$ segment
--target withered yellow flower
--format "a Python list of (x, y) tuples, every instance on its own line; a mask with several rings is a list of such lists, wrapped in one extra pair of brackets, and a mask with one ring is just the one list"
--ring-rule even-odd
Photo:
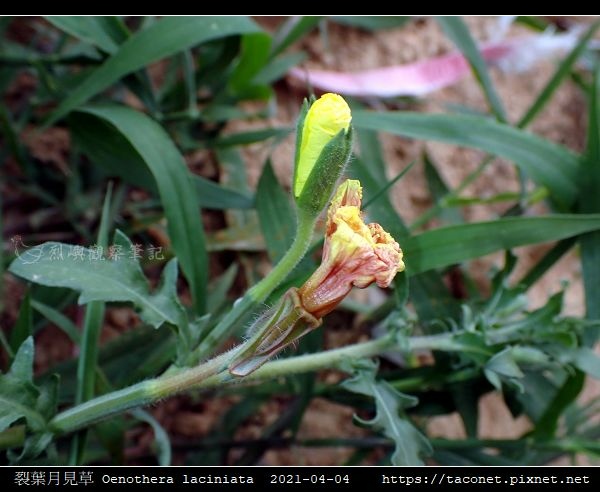
[(362, 197), (362, 189), (358, 180), (346, 180), (338, 189), (331, 203), (328, 214), (322, 264), (299, 290), (299, 295), (304, 308), (316, 318), (321, 318), (333, 310), (350, 291), (353, 287), (364, 288), (375, 282), (381, 287), (388, 287), (397, 273), (404, 270), (403, 254), (397, 242), (377, 223), (365, 224), (361, 216), (360, 208)]

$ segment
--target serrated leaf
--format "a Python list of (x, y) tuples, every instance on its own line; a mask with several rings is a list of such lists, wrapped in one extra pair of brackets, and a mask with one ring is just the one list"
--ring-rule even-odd
[(119, 257), (97, 259), (95, 250), (50, 241), (26, 251), (10, 265), (9, 270), (14, 274), (33, 282), (49, 286), (67, 287), (81, 292), (79, 299), (81, 305), (92, 301), (123, 302), (132, 302), (139, 311), (142, 319), (156, 328), (167, 322), (177, 326), (184, 322), (184, 313), (176, 295), (177, 260), (173, 259), (165, 266), (160, 286), (155, 293), (151, 293), (146, 279), (137, 260), (130, 257), (133, 245), (121, 231), (116, 231), (113, 246), (121, 247), (123, 256)]
[(591, 349), (587, 347), (581, 347), (581, 348), (574, 350), (563, 352), (560, 358), (562, 362), (567, 362), (572, 364), (580, 370), (588, 374), (594, 378), (600, 379), (600, 357)]
[(0, 376), (0, 433), (21, 418), (25, 418), (29, 429), (35, 432), (43, 431), (46, 427), (47, 420), (51, 417), (56, 407), (57, 395), (56, 380), (51, 381), (49, 386), (42, 391), (33, 384), (33, 371), (34, 343), (32, 337), (28, 337), (23, 343), (16, 354), (9, 372)]
[(519, 364), (542, 364), (548, 361), (547, 356), (539, 350), (529, 347), (522, 347), (517, 346), (506, 348), (489, 359), (484, 369), (484, 374), (496, 389), (500, 390), (502, 385), (501, 382), (505, 381), (517, 386), (522, 391), (523, 387), (519, 380), (523, 378), (524, 374)]
[(375, 363), (366, 363), (362, 360), (360, 366), (354, 370), (354, 376), (342, 383), (343, 388), (353, 392), (371, 397), (375, 400), (376, 414), (371, 420), (364, 420), (355, 416), (356, 420), (364, 425), (368, 425), (381, 432), (395, 442), (395, 450), (392, 456), (392, 464), (396, 465), (411, 466), (423, 465), (422, 456), (431, 454), (432, 450), (427, 438), (410, 422), (404, 410), (415, 405), (418, 401), (414, 397), (400, 393), (386, 381), (379, 381), (375, 380), (376, 368)]
[(54, 435), (50, 432), (46, 432), (42, 433), (39, 433), (26, 437), (23, 448), (19, 454), (13, 451), (12, 449), (8, 451), (8, 456), (11, 463), (17, 463), (24, 459), (33, 459), (40, 455), (48, 446), (52, 442)]

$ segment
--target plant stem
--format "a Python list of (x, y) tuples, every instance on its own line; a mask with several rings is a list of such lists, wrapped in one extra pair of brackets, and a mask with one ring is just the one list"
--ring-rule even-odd
[[(338, 367), (343, 361), (371, 357), (394, 348), (396, 341), (392, 334), (375, 340), (317, 353), (288, 358), (270, 362), (243, 378), (232, 376), (227, 370), (227, 363), (247, 344), (241, 344), (232, 350), (193, 368), (172, 372), (156, 379), (145, 381), (121, 390), (106, 394), (59, 413), (50, 423), (50, 429), (59, 434), (69, 433), (105, 418), (133, 408), (146, 405), (190, 389), (203, 389), (235, 383), (258, 380), (314, 371), (326, 368)], [(408, 339), (401, 349), (409, 351), (427, 349), (453, 351), (464, 349), (464, 346), (454, 342), (452, 334), (433, 335)]]
[(269, 378), (290, 374), (312, 371), (328, 367), (334, 367), (344, 360), (363, 357), (370, 357), (390, 348), (394, 340), (390, 337), (384, 337), (379, 339), (334, 350), (284, 359), (266, 364), (245, 378), (233, 377), (226, 369), (227, 363), (244, 344), (196, 367), (169, 374), (153, 380), (148, 380), (120, 390), (97, 397), (58, 414), (50, 423), (50, 429), (58, 434), (68, 433), (87, 426), (100, 420), (133, 408), (146, 405), (189, 389), (204, 389), (229, 383)]
[(299, 211), (297, 229), (294, 241), (288, 251), (270, 273), (253, 287), (241, 298), (234, 304), (233, 308), (211, 331), (201, 342), (195, 353), (195, 361), (201, 360), (211, 354), (217, 346), (228, 336), (232, 329), (246, 323), (251, 315), (267, 298), (276, 287), (280, 285), (283, 281), (305, 255), (311, 243), (316, 217), (304, 215)]

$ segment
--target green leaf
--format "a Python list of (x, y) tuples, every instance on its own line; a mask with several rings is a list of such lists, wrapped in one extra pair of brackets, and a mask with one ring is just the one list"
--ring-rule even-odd
[(253, 84), (264, 85), (271, 84), (280, 79), (293, 67), (303, 62), (307, 57), (306, 53), (301, 52), (280, 56), (268, 63), (256, 74), (252, 80)]
[[(385, 172), (385, 163), (375, 131), (363, 131), (358, 132), (361, 153), (361, 157), (352, 159), (350, 163), (349, 175), (359, 180), (364, 188), (364, 200), (369, 203), (367, 214), (370, 219), (381, 224), (404, 248), (404, 239), (408, 236), (409, 232), (402, 219), (395, 210), (387, 194), (380, 194), (380, 190), (386, 187), (388, 182)], [(409, 291), (413, 302), (421, 320), (443, 318), (458, 312), (456, 301), (450, 297), (449, 293), (440, 275), (435, 272), (428, 272), (423, 275), (417, 275), (410, 279)], [(405, 275), (399, 275), (394, 282), (400, 290), (406, 287), (400, 284), (406, 281)], [(376, 195), (377, 199), (373, 200)]]
[(20, 305), (18, 317), (10, 335), (10, 346), (14, 354), (17, 350), (21, 347), (24, 341), (33, 334), (33, 327), (31, 303), (31, 294), (29, 289), (28, 289)]
[[(600, 65), (595, 72), (594, 79), (590, 93), (589, 121), (588, 126), (587, 147), (580, 166), (580, 211), (586, 213), (600, 213), (600, 73)], [(600, 319), (600, 291), (598, 287), (598, 280), (600, 276), (600, 230), (581, 237), (581, 249), (582, 271), (585, 290), (586, 310), (586, 318), (591, 319)], [(592, 346), (598, 338), (599, 328), (591, 328), (586, 331), (584, 338), (586, 345)]]
[[(369, 164), (364, 168), (381, 187), (387, 182), (386, 168), (387, 169), (378, 135), (376, 131), (368, 130), (361, 130), (356, 132), (358, 144), (360, 150), (359, 154), (363, 162)], [(355, 105), (352, 105), (352, 111), (355, 112)]]
[[(0, 312), (4, 312), (4, 291), (5, 287), (4, 282), (5, 282), (4, 277), (5, 265), (4, 246), (0, 250)], [(3, 200), (0, 195), (0, 237), (4, 238), (4, 228), (2, 215), (1, 211), (3, 208)], [(4, 339), (3, 332), (0, 339), (0, 347)], [(1, 114), (4, 110), (0, 109), (0, 128), (1, 126)]]
[[(57, 400), (52, 401), (52, 395), (56, 395), (54, 391), (42, 391), (33, 384), (33, 369), (34, 347), (33, 337), (29, 337), (23, 343), (17, 352), (11, 366), (10, 371), (6, 374), (0, 374), (0, 432), (4, 431), (13, 423), (24, 417), (30, 430), (40, 432), (44, 430), (48, 419), (51, 415)], [(55, 387), (56, 381), (50, 383)]]
[(358, 110), (353, 112), (353, 123), (355, 127), (387, 132), (417, 139), (431, 139), (463, 146), (476, 148), (511, 160), (539, 184), (547, 187), (558, 204), (566, 208), (573, 203), (577, 195), (576, 177), (578, 164), (576, 155), (564, 147), (547, 141), (542, 138), (488, 118), (468, 115), (428, 114), (405, 112), (387, 112), (381, 113)]
[(361, 28), (366, 30), (373, 31), (384, 29), (389, 29), (403, 26), (412, 19), (410, 16), (335, 16), (331, 19), (338, 23)]
[(464, 425), (467, 437), (472, 438), (477, 438), (479, 415), (479, 393), (474, 383), (469, 381), (459, 382), (454, 389), (453, 387), (452, 396), (455, 404)]
[(132, 36), (102, 65), (98, 68), (66, 98), (50, 116), (46, 125), (50, 125), (116, 82), (124, 76), (158, 60), (168, 57), (193, 46), (211, 40), (232, 35), (257, 32), (259, 28), (247, 17), (199, 17), (195, 16), (187, 17), (174, 16), (164, 18), (149, 27), (138, 32)]
[(535, 434), (541, 437), (550, 437), (554, 435), (558, 425), (558, 421), (566, 408), (576, 399), (582, 390), (585, 382), (585, 376), (583, 372), (579, 371), (575, 371), (575, 373), (566, 379), (566, 380), (550, 403), (545, 411), (536, 423)]
[(561, 361), (571, 363), (580, 370), (588, 374), (595, 379), (600, 379), (600, 357), (591, 349), (587, 347), (582, 347), (576, 350), (568, 352), (564, 352), (561, 356)]
[(105, 52), (111, 54), (117, 51), (119, 43), (115, 42), (115, 40), (107, 31), (109, 18), (102, 16), (46, 16), (46, 20), (63, 31), (81, 40), (94, 45), (98, 47)]
[(600, 22), (595, 22), (581, 38), (577, 44), (568, 55), (564, 58), (551, 78), (539, 94), (534, 102), (516, 125), (520, 128), (524, 128), (535, 118), (545, 105), (549, 101), (556, 90), (570, 73), (573, 66), (583, 52), (591, 38), (600, 25)]
[(445, 207), (444, 201), (450, 192), (449, 188), (438, 171), (434, 163), (427, 153), (423, 156), (425, 180), (426, 179), (430, 193), (436, 204), (440, 209), (439, 217), (449, 224), (459, 224), (465, 222), (459, 210), (449, 207)]
[(216, 313), (223, 308), (227, 300), (227, 293), (233, 284), (239, 269), (237, 263), (233, 263), (220, 277), (217, 278), (211, 283), (208, 295), (208, 305), (210, 305), (212, 314)]
[(519, 384), (516, 380), (523, 378), (524, 374), (519, 367), (515, 359), (512, 346), (507, 348), (496, 354), (488, 361), (484, 369), (485, 375), (490, 382), (497, 390), (501, 390), (502, 386), (501, 381), (505, 380), (512, 383)]
[(549, 216), (508, 218), (493, 221), (449, 226), (427, 231), (404, 240), (401, 245), (404, 252), (408, 273), (412, 275), (432, 269), (445, 267), (494, 252), (525, 245), (554, 241), (600, 229), (600, 214), (581, 215), (569, 214), (547, 215)]
[(22, 450), (20, 454), (15, 453), (11, 448), (7, 454), (11, 464), (17, 463), (24, 459), (34, 459), (46, 449), (51, 443), (54, 437), (51, 432), (44, 432), (27, 436)]
[[(134, 149), (129, 141), (113, 126), (106, 121), (91, 115), (77, 112), (70, 117), (72, 135), (77, 145), (91, 160), (94, 164), (102, 168), (110, 176), (118, 176), (130, 184), (146, 189), (151, 192), (158, 194), (158, 186), (151, 172), (138, 152)], [(235, 190), (222, 186), (199, 175), (191, 175), (192, 183), (195, 190), (199, 206), (203, 208), (220, 209), (248, 209), (253, 207), (253, 197)]]
[(71, 340), (74, 344), (79, 345), (81, 338), (77, 326), (72, 321), (59, 311), (43, 303), (32, 299), (31, 304), (32, 308), (43, 316), (49, 321), (61, 329)]
[(460, 50), (469, 63), (474, 74), (482, 89), (492, 111), (498, 120), (502, 121), (506, 121), (506, 115), (500, 99), (493, 85), (487, 69), (486, 64), (467, 27), (460, 17), (452, 16), (445, 16), (435, 18), (445, 33)]
[(145, 115), (129, 108), (115, 106), (82, 108), (84, 113), (93, 115), (113, 125), (129, 142), (140, 156), (153, 175), (158, 188), (168, 223), (169, 236), (183, 272), (190, 285), (195, 308), (200, 314), (205, 311), (208, 262), (204, 234), (192, 179), (183, 158), (165, 131), (155, 122)]
[(121, 256), (114, 255), (113, 259), (97, 259), (97, 250), (55, 242), (48, 242), (30, 249), (13, 261), (9, 268), (12, 273), (33, 282), (49, 286), (67, 287), (81, 292), (79, 299), (79, 305), (95, 301), (109, 301), (132, 302), (139, 311), (142, 319), (157, 328), (166, 322), (179, 326), (185, 322), (184, 318), (185, 314), (176, 295), (177, 260), (173, 259), (164, 267), (161, 284), (154, 293), (150, 293), (148, 283), (137, 260), (130, 257), (133, 245), (121, 231), (115, 233), (114, 246)]
[(264, 167), (257, 187), (256, 202), (256, 208), (258, 213), (260, 224), (271, 261), (275, 264), (287, 251), (292, 244), (295, 234), (295, 214), (289, 199), (289, 194), (284, 191), (274, 174), (271, 164), (268, 160)]
[(392, 464), (399, 466), (416, 466), (424, 464), (421, 456), (431, 454), (432, 450), (428, 440), (412, 424), (405, 413), (405, 409), (414, 406), (417, 402), (415, 398), (401, 393), (395, 389), (386, 381), (377, 381), (375, 378), (377, 365), (370, 361), (362, 361), (354, 367), (354, 376), (350, 379), (346, 380), (341, 384), (344, 388), (352, 392), (372, 397), (375, 402), (376, 413), (374, 418), (370, 420), (364, 420), (355, 416), (355, 420), (364, 425), (372, 427), (394, 441), (395, 445), (395, 450), (392, 456)]
[(224, 210), (231, 209), (251, 209), (254, 205), (253, 197), (247, 195), (227, 187), (220, 185), (201, 176), (194, 175), (192, 180), (195, 188), (199, 206), (203, 208)]
[(288, 19), (278, 30), (273, 37), (271, 56), (273, 58), (310, 31), (321, 21), (322, 17), (320, 16), (299, 16)]
[(229, 86), (236, 93), (244, 91), (254, 77), (263, 67), (267, 62), (271, 47), (271, 36), (265, 33), (259, 32), (260, 33), (247, 34), (242, 37), (241, 46), (241, 54), (238, 62), (228, 79)]
[[(84, 319), (82, 339), (80, 346), (80, 352), (77, 371), (77, 384), (75, 398), (75, 404), (80, 404), (92, 398), (95, 392), (99, 341), (101, 331), (103, 326), (105, 311), (105, 303), (101, 301), (93, 301), (86, 306)], [(97, 238), (97, 245), (104, 249), (108, 248), (108, 240), (109, 230), (112, 226), (110, 216), (110, 207), (112, 195), (112, 181), (108, 186), (104, 201)], [(81, 465), (85, 450), (87, 438), (87, 430), (83, 430), (74, 436), (71, 447), (70, 465)]]
[(135, 409), (130, 412), (135, 418), (148, 424), (152, 427), (154, 434), (154, 439), (157, 447), (158, 463), (161, 466), (170, 466), (172, 458), (171, 445), (168, 434), (156, 419), (149, 413), (140, 409)]
[(214, 145), (221, 148), (234, 146), (247, 145), (266, 140), (270, 138), (275, 138), (277, 141), (282, 140), (290, 133), (291, 129), (284, 127), (282, 128), (269, 128), (237, 133), (226, 135), (215, 140)]

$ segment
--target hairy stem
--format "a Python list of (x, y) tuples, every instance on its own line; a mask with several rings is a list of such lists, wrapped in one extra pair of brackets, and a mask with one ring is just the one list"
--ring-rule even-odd
[[(227, 369), (227, 363), (244, 348), (246, 344), (242, 344), (231, 350), (195, 367), (172, 372), (155, 379), (145, 381), (129, 387), (95, 398), (58, 414), (50, 423), (50, 429), (59, 434), (69, 433), (105, 418), (133, 408), (150, 404), (181, 392), (193, 389), (205, 389), (233, 383), (268, 379), (329, 368), (339, 367), (342, 362), (367, 357), (372, 357), (396, 347), (396, 339), (391, 334), (377, 339), (340, 348), (317, 353), (288, 358), (270, 362), (243, 378), (232, 376)], [(426, 349), (452, 351), (460, 350), (465, 347), (453, 341), (453, 333), (432, 336), (414, 337), (406, 341), (401, 349), (410, 351)]]
[(234, 304), (233, 308), (211, 331), (201, 342), (195, 354), (196, 361), (201, 360), (211, 354), (218, 344), (222, 343), (234, 328), (244, 325), (250, 317), (276, 288), (283, 282), (288, 275), (305, 255), (310, 245), (316, 220), (315, 217), (299, 215), (297, 229), (294, 242), (288, 251), (270, 273), (253, 287), (240, 299)]

